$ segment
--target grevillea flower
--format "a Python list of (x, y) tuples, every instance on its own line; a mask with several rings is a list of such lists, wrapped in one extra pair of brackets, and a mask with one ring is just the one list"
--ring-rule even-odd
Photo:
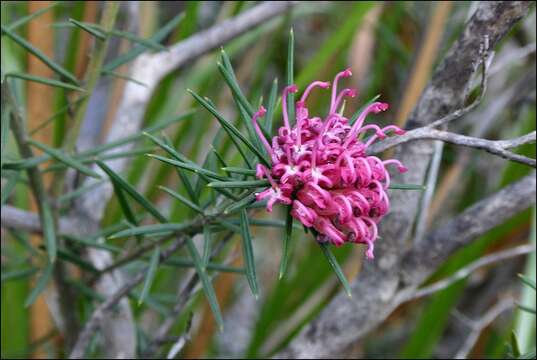
[[(310, 92), (316, 87), (327, 89), (331, 85), (327, 82), (315, 81), (308, 86), (299, 101), (295, 103), (296, 123), (293, 128), (289, 122), (287, 110), (287, 94), (297, 92), (296, 84), (284, 88), (282, 96), (283, 120), (284, 124), (270, 143), (264, 136), (257, 121), (266, 113), (262, 106), (252, 120), (257, 133), (271, 159), (271, 169), (259, 164), (256, 170), (257, 179), (267, 179), (272, 186), (256, 195), (257, 200), (267, 199), (267, 210), (271, 212), (275, 202), (292, 206), (291, 215), (306, 227), (314, 229), (319, 242), (328, 242), (338, 246), (348, 242), (368, 244), (366, 254), (368, 258), (373, 258), (374, 243), (378, 235), (377, 225), (389, 209), (389, 200), (387, 192), (391, 178), (386, 168), (389, 165), (395, 165), (401, 173), (407, 170), (398, 160), (393, 159), (384, 161), (374, 156), (366, 156), (366, 149), (376, 141), (384, 139), (388, 133), (403, 134), (403, 130), (393, 125), (382, 128), (374, 124), (363, 125), (367, 115), (388, 110), (388, 103), (375, 102), (367, 106), (353, 124), (338, 111), (344, 97), (356, 97), (355, 89), (344, 89), (338, 93), (337, 86), (339, 80), (352, 75), (349, 69), (337, 74), (332, 85), (330, 109), (324, 121), (318, 117), (310, 117), (306, 104)], [(370, 131), (375, 131), (367, 140), (362, 140), (362, 135)]]

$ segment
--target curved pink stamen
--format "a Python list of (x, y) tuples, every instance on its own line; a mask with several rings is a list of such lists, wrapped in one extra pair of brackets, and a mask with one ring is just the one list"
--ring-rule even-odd
[(347, 88), (340, 92), (335, 101), (332, 105), (329, 112), (332, 113), (336, 112), (343, 97), (348, 96), (352, 98), (356, 97), (357, 93), (357, 89)]
[(364, 121), (368, 114), (373, 113), (377, 113), (388, 110), (389, 105), (386, 103), (376, 102), (371, 104), (361, 113), (349, 132), (347, 141), (345, 143), (345, 147), (356, 137), (357, 131), (361, 128)]
[(262, 142), (267, 152), (272, 159), (274, 155), (272, 148), (262, 132), (258, 123), (259, 118), (264, 116), (266, 112), (266, 109), (262, 106), (261, 105), (259, 109), (253, 116), (252, 121), (256, 132), (259, 138)]
[(302, 96), (300, 100), (300, 102), (305, 103), (310, 93), (313, 89), (313, 88), (318, 87), (325, 89), (330, 87), (330, 82), (314, 81), (307, 87)]
[(337, 74), (334, 79), (333, 83), (331, 99), (330, 109), (334, 108), (334, 105), (336, 101), (337, 90), (338, 84), (340, 78), (344, 78), (352, 76), (352, 72), (349, 68)]
[(293, 84), (284, 88), (282, 96), (282, 109), (285, 127), (291, 132), (291, 128), (289, 122), (287, 108), (287, 97), (289, 93), (296, 93), (298, 89), (297, 90), (297, 85)]

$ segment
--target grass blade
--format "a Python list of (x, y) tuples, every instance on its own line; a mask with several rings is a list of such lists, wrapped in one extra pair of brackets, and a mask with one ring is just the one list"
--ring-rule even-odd
[(184, 197), (178, 193), (168, 188), (163, 186), (159, 186), (159, 188), (178, 200), (184, 204), (191, 209), (201, 214), (204, 214), (204, 211), (197, 205)]
[(40, 50), (31, 45), (31, 44), (18, 35), (7, 28), (1, 25), (1, 31), (5, 34), (16, 43), (35, 56), (55, 72), (66, 79), (70, 80), (74, 84), (78, 85), (79, 83), (76, 77), (61, 66), (48, 57)]
[(352, 293), (348, 282), (344, 274), (342, 269), (338, 263), (335, 257), (332, 253), (328, 247), (327, 243), (319, 243), (320, 247), (328, 261), (333, 270), (343, 286), (348, 296), (352, 298)]
[(156, 273), (160, 258), (160, 247), (156, 246), (151, 257), (151, 258), (144, 283), (143, 288), (138, 301), (138, 305), (142, 304), (147, 296), (153, 283)]
[(390, 183), (389, 189), (408, 190), (417, 190), (421, 191), (426, 189), (427, 188), (423, 185), (415, 184), (404, 184)]
[(196, 268), (197, 273), (199, 277), (210, 307), (220, 330), (223, 331), (224, 324), (222, 316), (215, 292), (211, 282), (208, 276), (205, 266), (203, 266), (202, 260), (191, 238), (187, 238), (187, 247)]
[(162, 222), (167, 222), (167, 220), (151, 203), (122, 178), (104, 163), (101, 161), (97, 161), (97, 163), (102, 170), (105, 171), (112, 181), (114, 182), (132, 198), (152, 215), (158, 220)]
[(249, 285), (251, 290), (253, 294), (256, 299), (258, 298), (258, 287), (255, 266), (255, 262), (252, 243), (249, 227), (248, 219), (246, 210), (241, 210), (240, 223), (241, 231), (243, 242), (243, 254), (244, 260), (246, 267), (246, 274)]
[(289, 247), (291, 239), (292, 234), (293, 218), (291, 215), (292, 206), (287, 206), (287, 213), (285, 231), (282, 250), (282, 256), (280, 264), (279, 275), (280, 281), (283, 277), (287, 268), (288, 261), (289, 255)]
[(270, 186), (269, 180), (251, 180), (249, 181), (215, 181), (208, 184), (207, 186), (214, 188), (254, 188)]
[(44, 144), (38, 142), (32, 139), (29, 139), (28, 142), (36, 147), (40, 149), (50, 156), (58, 161), (63, 163), (68, 166), (73, 168), (86, 175), (99, 179), (101, 178), (98, 174), (91, 169), (72, 157), (71, 157), (56, 149), (54, 149)]
[(25, 299), (24, 307), (28, 307), (34, 303), (37, 298), (46, 287), (47, 284), (51, 277), (53, 271), (53, 267), (54, 267), (53, 263), (49, 262), (47, 266), (43, 270), (41, 275), (37, 281), (35, 286), (30, 293), (26, 300)]

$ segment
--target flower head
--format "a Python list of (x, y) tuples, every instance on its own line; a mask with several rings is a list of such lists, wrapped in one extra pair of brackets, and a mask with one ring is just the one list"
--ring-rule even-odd
[[(282, 97), (283, 118), (284, 124), (270, 142), (264, 137), (257, 120), (267, 112), (262, 106), (252, 118), (254, 127), (271, 159), (270, 170), (262, 165), (257, 165), (256, 176), (260, 179), (268, 179), (272, 186), (256, 195), (257, 200), (268, 199), (267, 210), (272, 211), (273, 204), (278, 203), (292, 206), (291, 215), (305, 226), (315, 230), (318, 242), (328, 242), (338, 246), (348, 242), (367, 244), (366, 257), (373, 258), (374, 243), (378, 235), (378, 223), (389, 210), (389, 200), (387, 192), (391, 178), (386, 168), (389, 165), (395, 165), (401, 173), (407, 170), (398, 160), (393, 159), (384, 161), (374, 156), (366, 156), (366, 149), (376, 141), (384, 139), (390, 133), (403, 134), (405, 130), (393, 125), (382, 128), (374, 124), (363, 125), (367, 115), (388, 110), (388, 103), (375, 102), (367, 106), (352, 125), (338, 110), (344, 97), (354, 97), (358, 94), (355, 89), (344, 89), (337, 93), (338, 80), (353, 75), (349, 69), (337, 74), (333, 82), (329, 112), (323, 121), (320, 117), (311, 117), (306, 106), (308, 95), (316, 87), (326, 89), (330, 87), (330, 82), (315, 81), (306, 88), (301, 98), (295, 103), (296, 123), (292, 128), (289, 120), (287, 110), (287, 94), (298, 92), (297, 85), (290, 85), (284, 89)], [(368, 138), (362, 141), (359, 136), (371, 130), (375, 132)]]

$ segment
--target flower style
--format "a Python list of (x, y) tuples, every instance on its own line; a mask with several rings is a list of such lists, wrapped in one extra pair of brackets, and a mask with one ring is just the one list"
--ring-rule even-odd
[[(347, 242), (367, 244), (366, 257), (373, 258), (374, 243), (378, 236), (378, 223), (389, 210), (389, 200), (387, 192), (391, 178), (386, 168), (389, 165), (395, 165), (401, 173), (408, 170), (397, 160), (393, 159), (383, 161), (377, 157), (365, 155), (367, 148), (376, 141), (384, 139), (388, 133), (404, 134), (404, 130), (392, 125), (381, 128), (374, 124), (363, 125), (367, 115), (388, 110), (388, 103), (375, 102), (367, 106), (353, 124), (338, 111), (344, 97), (355, 97), (357, 93), (355, 89), (343, 89), (338, 95), (337, 90), (338, 80), (353, 75), (348, 69), (337, 74), (333, 82), (329, 112), (324, 120), (318, 117), (310, 117), (306, 104), (310, 92), (317, 87), (324, 89), (331, 87), (329, 82), (315, 81), (308, 86), (299, 101), (295, 103), (296, 123), (294, 127), (290, 125), (287, 110), (287, 95), (298, 91), (297, 85), (290, 85), (283, 90), (282, 98), (283, 120), (284, 124), (270, 142), (264, 137), (257, 120), (265, 115), (265, 109), (261, 106), (252, 119), (255, 130), (271, 159), (271, 169), (259, 164), (256, 170), (256, 178), (267, 179), (272, 186), (255, 195), (257, 200), (268, 199), (267, 210), (271, 212), (275, 202), (292, 206), (291, 215), (306, 227), (315, 229), (318, 242), (327, 242), (339, 246)], [(362, 140), (359, 136), (371, 130), (375, 132), (366, 140)]]

